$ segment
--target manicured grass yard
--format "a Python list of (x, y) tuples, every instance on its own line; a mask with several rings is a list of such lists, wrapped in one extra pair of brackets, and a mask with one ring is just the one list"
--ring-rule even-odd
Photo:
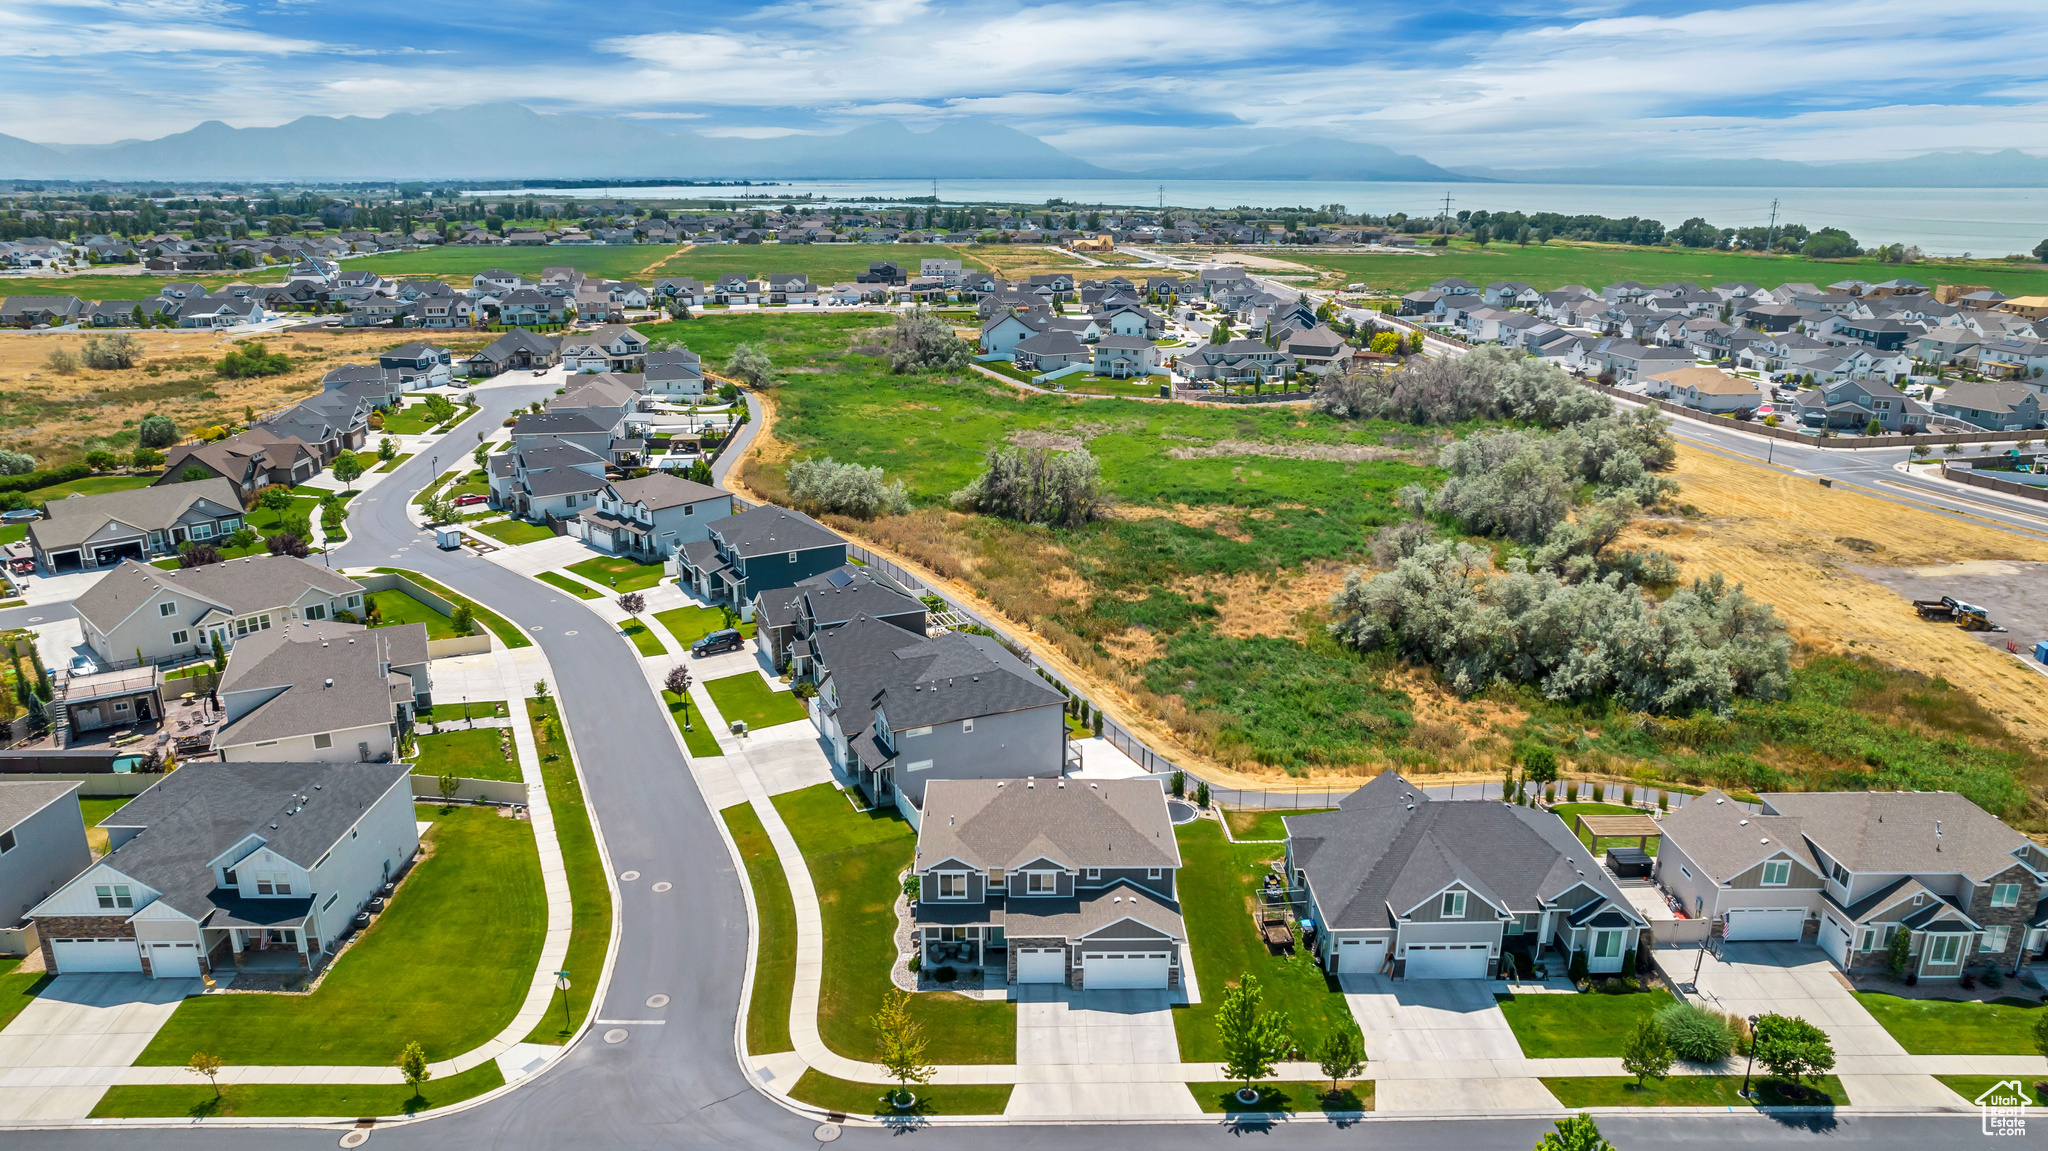
[(0, 526), (0, 545), (10, 544), (25, 540), (27, 532), (27, 524), (9, 524)]
[[(681, 644), (684, 650), (702, 636), (725, 627), (723, 614), (715, 608), (703, 606), (687, 606), (656, 613), (654, 618)], [(753, 621), (736, 625), (744, 637), (751, 639), (756, 636), (756, 625)]]
[(683, 734), (686, 748), (691, 757), (719, 757), (723, 754), (707, 721), (699, 709), (691, 708), (686, 712), (689, 724), (685, 727), (686, 711), (683, 698), (663, 689), (662, 695), (678, 728)]
[(1226, 841), (1219, 826), (1205, 819), (1175, 829), (1184, 863), (1179, 891), (1202, 1004), (1173, 1009), (1182, 1060), (1193, 1062), (1221, 1061), (1224, 1057), (1215, 1023), (1227, 987), (1239, 983), (1245, 974), (1255, 974), (1263, 990), (1263, 1009), (1287, 1014), (1295, 1040), (1304, 1052), (1312, 1052), (1334, 1028), (1356, 1028), (1343, 996), (1315, 963), (1310, 951), (1298, 947), (1292, 956), (1274, 956), (1255, 931), (1250, 912), (1267, 862), (1282, 854), (1276, 844), (1234, 845)]
[(911, 1089), (917, 1100), (915, 1106), (901, 1111), (884, 1103), (883, 1096), (894, 1088), (893, 1084), (858, 1083), (828, 1076), (808, 1068), (791, 1092), (792, 1099), (848, 1115), (877, 1116), (1002, 1115), (1014, 1088), (1013, 1084), (947, 1085), (914, 1084)]
[[(775, 796), (773, 802), (795, 838), (817, 889), (825, 941), (824, 974), (819, 1006), (819, 1032), (827, 1045), (842, 1056), (872, 1062), (877, 1052), (870, 1021), (891, 988), (889, 969), (897, 960), (893, 906), (901, 894), (900, 877), (912, 861), (916, 835), (891, 807), (858, 813), (830, 783)], [(924, 1057), (928, 1063), (1014, 1063), (1016, 1014), (1012, 1003), (978, 1001), (946, 991), (914, 995), (910, 1006), (929, 1043)]]
[[(582, 600), (591, 600), (601, 598), (603, 593), (578, 581), (555, 572), (541, 572), (535, 577), (540, 581), (567, 592)], [(492, 523), (484, 528), (498, 526)]]
[(795, 973), (796, 924), (791, 894), (781, 860), (751, 804), (741, 802), (720, 813), (746, 865), (759, 925), (759, 937), (754, 940), (756, 966), (747, 1019), (746, 1049), (753, 1056), (793, 1050), (788, 1027)]
[(1836, 1076), (1826, 1076), (1817, 1084), (1800, 1083), (1801, 1090), (1794, 1090), (1787, 1084), (1758, 1075), (1750, 1081), (1755, 1100), (1743, 1100), (1739, 1095), (1744, 1077), (1675, 1075), (1660, 1081), (1650, 1079), (1638, 1090), (1634, 1077), (1579, 1077), (1542, 1079), (1543, 1083), (1566, 1109), (1597, 1107), (1654, 1107), (1841, 1106), (1851, 1101)]
[[(2007, 1081), (2015, 1077), (1952, 1075), (1935, 1077), (1967, 1101), (1973, 1102), (1982, 1094), (1999, 1083)], [(2034, 1105), (2048, 1107), (2048, 1090), (2043, 1089), (2047, 1084), (2040, 1082), (2029, 1082), (2033, 1077), (2020, 1077), (2028, 1097)]]
[(1187, 1086), (1203, 1113), (1220, 1114), (1257, 1113), (1295, 1113), (1310, 1110), (1341, 1114), (1373, 1111), (1376, 1085), (1370, 1080), (1350, 1084), (1332, 1094), (1328, 1080), (1314, 1082), (1261, 1081), (1256, 1084), (1260, 1097), (1256, 1103), (1247, 1105), (1239, 1101), (1235, 1093), (1242, 1084), (1235, 1082), (1189, 1082)]
[(653, 657), (667, 654), (667, 649), (650, 625), (638, 619), (630, 619), (621, 624), (621, 631), (633, 644), (642, 657)]
[(1144, 377), (1114, 378), (1083, 374), (1064, 377), (1054, 382), (1055, 386), (1063, 386), (1063, 390), (1073, 393), (1130, 397), (1158, 398), (1160, 385), (1168, 383), (1170, 378), (1163, 374)]
[(528, 697), (526, 704), (541, 761), (543, 780), (551, 808), (573, 906), (570, 943), (563, 966), (572, 973), (569, 1027), (564, 1029), (559, 1001), (526, 1038), (527, 1043), (564, 1044), (588, 1013), (591, 995), (604, 964), (612, 928), (611, 894), (586, 800), (567, 746), (543, 739), (542, 720), (556, 715), (554, 701)]
[(1276, 810), (1226, 810), (1224, 814), (1233, 837), (1242, 840), (1283, 840), (1287, 837), (1283, 820), (1289, 816), (1310, 814), (1331, 809), (1325, 808), (1305, 808)]
[(1501, 1007), (1527, 1058), (1598, 1057), (1621, 1057), (1627, 1039), (1639, 1020), (1674, 1002), (1669, 992), (1663, 990), (1623, 994), (1564, 994), (1496, 995)]
[(22, 960), (12, 958), (0, 959), (0, 1028), (4, 1028), (19, 1012), (25, 1008), (54, 977), (44, 972), (20, 973), (15, 970)]
[(435, 777), (450, 772), (457, 777), (518, 782), (522, 778), (518, 763), (506, 760), (501, 751), (501, 728), (492, 727), (453, 731), (416, 737), (418, 753), (414, 772), (419, 775)]
[(808, 714), (805, 704), (791, 691), (775, 691), (758, 673), (747, 672), (706, 682), (704, 686), (725, 721), (742, 720), (753, 730), (804, 719)]
[[(510, 715), (504, 700), (465, 700), (459, 697), (454, 699), (443, 699), (439, 704), (419, 711), (418, 718), (422, 721), (434, 721), (451, 726), (463, 723), (465, 719), (506, 718)], [(468, 709), (466, 718), (464, 711), (465, 705)]]
[(626, 557), (610, 556), (598, 556), (571, 565), (566, 569), (601, 587), (612, 588), (618, 592), (642, 590), (653, 587), (662, 582), (665, 567), (659, 563), (643, 563)]
[(384, 413), (382, 433), (390, 435), (420, 435), (438, 425), (429, 418), (425, 404), (411, 404)]
[(477, 622), (487, 628), (509, 648), (521, 648), (532, 644), (531, 637), (498, 614), (418, 573), (387, 567), (372, 568), (373, 572), (402, 574), (420, 586), (441, 596), (454, 604), (469, 606)]
[(532, 980), (547, 927), (545, 898), (531, 824), (498, 816), (491, 808), (419, 806), (420, 817), (435, 820), (425, 837), (433, 850), (404, 881), (388, 908), (309, 995), (232, 995), (186, 998), (135, 1063), (154, 1066), (183, 1066), (197, 1050), (206, 1050), (229, 1064), (390, 1064), (408, 1041), (419, 1041), (431, 1061), (464, 1053), (494, 1037), (516, 1013)]
[(457, 634), (450, 617), (399, 588), (368, 592), (370, 601), (377, 607), (380, 619), (377, 626), (392, 626), (404, 624), (419, 623), (426, 625), (429, 639), (455, 638)]
[[(1565, 822), (1568, 828), (1572, 828), (1575, 818), (1580, 815), (1643, 815), (1649, 813), (1641, 808), (1609, 803), (1584, 802), (1554, 804), (1550, 810)], [(1611, 847), (1637, 847), (1639, 842), (1634, 838), (1618, 837), (1603, 837), (1596, 845), (1589, 833), (1577, 831), (1578, 838), (1597, 854)], [(1657, 853), (1659, 840), (1653, 836), (1643, 848), (1653, 858)]]
[(383, 462), (373, 470), (381, 472), (389, 472), (394, 471), (401, 465), (412, 457), (414, 453), (399, 453), (390, 460)]
[(504, 1080), (496, 1061), (487, 1061), (463, 1073), (423, 1083), (417, 1094), (402, 1084), (351, 1084), (329, 1085), (259, 1084), (225, 1086), (217, 1099), (212, 1088), (201, 1083), (166, 1086), (116, 1086), (108, 1090), (91, 1113), (91, 1118), (132, 1118), (188, 1116), (195, 1118), (258, 1117), (323, 1117), (356, 1118), (408, 1115), (460, 1102), (503, 1086)]
[(26, 494), (35, 501), (46, 502), (67, 498), (73, 494), (94, 495), (137, 489), (151, 485), (159, 476), (155, 474), (138, 475), (117, 475), (91, 476), (38, 489)]
[(535, 524), (522, 520), (509, 518), (470, 526), (469, 529), (510, 546), (518, 546), (554, 538), (554, 532), (544, 525)]
[(1909, 999), (1876, 992), (1855, 992), (1856, 998), (1907, 1051), (1914, 1054), (2038, 1054), (2031, 1040), (2031, 1030), (2043, 1009), (2010, 999), (1989, 1003)]
[(319, 497), (295, 496), (287, 506), (279, 512), (259, 506), (250, 510), (246, 516), (246, 522), (260, 534), (267, 536), (281, 531), (287, 521), (304, 520), (309, 522), (320, 514)]

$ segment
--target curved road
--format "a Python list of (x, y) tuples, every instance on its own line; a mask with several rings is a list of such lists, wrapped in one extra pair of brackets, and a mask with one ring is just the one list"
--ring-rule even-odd
[[(816, 1124), (752, 1090), (735, 1058), (734, 1034), (748, 942), (745, 903), (735, 868), (671, 735), (671, 716), (642, 683), (629, 642), (575, 599), (466, 552), (443, 553), (405, 515), (405, 500), (434, 477), (431, 457), (416, 457), (355, 503), (350, 540), (334, 554), (340, 564), (397, 566), (423, 572), (527, 626), (549, 658), (613, 869), (641, 871), (640, 881), (618, 885), (620, 937), (613, 974), (594, 1018), (667, 1020), (664, 1026), (629, 1026), (625, 1042), (606, 1045), (595, 1028), (557, 1064), (502, 1097), (447, 1116), (380, 1128), (369, 1147), (434, 1149), (679, 1148), (798, 1149), (811, 1145)], [(1342, 1126), (1311, 1119), (1276, 1125), (1225, 1123), (1078, 1129), (1037, 1126), (952, 1126), (922, 1131), (924, 1142), (957, 1150), (1227, 1147), (1252, 1134), (1277, 1136), (1293, 1146), (1525, 1151), (1550, 1127), (1541, 1119), (1385, 1120)], [(1976, 1131), (1974, 1117), (1798, 1119), (1688, 1115), (1608, 1118), (1602, 1128), (1619, 1147), (1735, 1148), (1827, 1144), (1835, 1148), (1914, 1149)], [(333, 1147), (336, 1131), (209, 1126), (143, 1131), (82, 1128), (7, 1132), (11, 1149), (150, 1147), (154, 1151)], [(448, 441), (460, 445), (552, 386), (502, 385), (478, 390), (481, 410)], [(849, 1126), (840, 1145), (881, 1149), (906, 1136), (906, 1131)], [(580, 988), (595, 989), (597, 972), (578, 972)], [(672, 996), (664, 1009), (643, 1006), (656, 993)], [(657, 896), (650, 885), (665, 878), (675, 887)]]

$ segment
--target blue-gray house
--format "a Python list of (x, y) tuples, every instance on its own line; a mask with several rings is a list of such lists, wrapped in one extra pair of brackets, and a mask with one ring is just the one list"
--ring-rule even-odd
[(708, 539), (685, 543), (678, 552), (680, 578), (711, 602), (728, 600), (751, 620), (760, 594), (792, 588), (800, 581), (846, 564), (846, 542), (835, 533), (802, 513), (772, 505), (763, 505), (707, 524)]

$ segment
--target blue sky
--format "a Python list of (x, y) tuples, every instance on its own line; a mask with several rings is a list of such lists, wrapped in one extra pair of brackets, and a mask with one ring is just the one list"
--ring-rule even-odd
[(0, 0), (0, 131), (31, 140), (80, 144), (163, 135), (214, 118), (239, 126), (275, 124), (306, 114), (371, 116), (510, 99), (540, 110), (630, 116), (675, 129), (746, 135), (839, 131), (879, 118), (919, 125), (967, 114), (990, 116), (1110, 168), (1200, 163), (1289, 137), (1315, 133), (1377, 143), (1449, 164), (1556, 165), (1648, 159), (1763, 156), (1807, 160), (1886, 158), (1948, 148), (2048, 150), (2048, 25), (2039, 0), (1972, 0), (1940, 4), (1892, 0), (1796, 0), (1748, 4), (1327, 3), (1321, 2), (1036, 3), (905, 0), (573, 4), (554, 0)]

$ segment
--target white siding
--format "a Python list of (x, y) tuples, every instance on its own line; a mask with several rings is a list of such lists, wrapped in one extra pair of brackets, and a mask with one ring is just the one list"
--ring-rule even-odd
[(224, 759), (231, 762), (357, 762), (363, 759), (357, 744), (368, 743), (368, 760), (374, 761), (394, 751), (394, 741), (388, 724), (331, 732), (331, 747), (315, 748), (313, 735), (238, 745), (222, 748)]
[(417, 850), (419, 840), (409, 780), (402, 779), (371, 807), (353, 829), (333, 847), (326, 862), (315, 869), (310, 882), (315, 897), (309, 934), (328, 947), (347, 922), (376, 891), (388, 875), (401, 871)]

